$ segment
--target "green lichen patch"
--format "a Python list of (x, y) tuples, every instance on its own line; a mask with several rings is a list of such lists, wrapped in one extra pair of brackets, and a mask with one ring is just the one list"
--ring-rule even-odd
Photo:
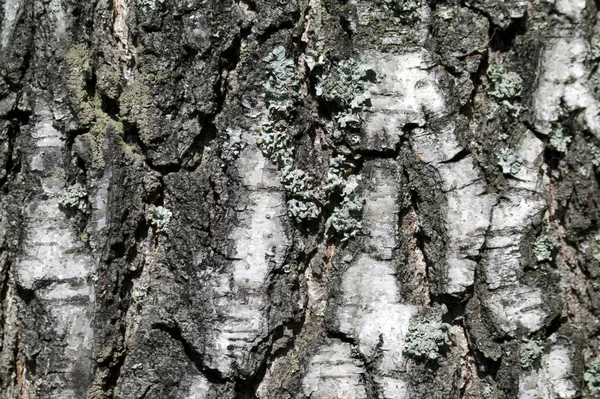
[(523, 164), (523, 161), (519, 154), (518, 154), (513, 150), (509, 148), (503, 148), (497, 156), (498, 160), (498, 164), (501, 168), (503, 174), (516, 175), (520, 170)]
[(114, 70), (106, 65), (102, 65), (98, 70), (96, 74), (96, 78), (97, 80), (96, 84), (98, 89), (100, 93), (113, 100), (118, 100), (119, 96), (122, 91), (122, 87), (121, 78), (119, 74)]
[(262, 122), (257, 143), (261, 152), (277, 165), (281, 173), (280, 180), (289, 198), (287, 202), (288, 214), (295, 222), (300, 223), (318, 218), (320, 211), (314, 185), (309, 175), (299, 169), (294, 168), (294, 146), (288, 132), (289, 128), (288, 121), (292, 116), (298, 100), (299, 78), (294, 61), (286, 56), (284, 47), (278, 46), (264, 59), (266, 63), (266, 82), (263, 86), (265, 91), (265, 100), (268, 112)]
[(519, 352), (520, 360), (520, 364), (523, 369), (529, 369), (543, 353), (543, 347), (540, 341), (532, 339), (533, 340), (525, 339), (521, 343)]
[[(320, 77), (319, 81), (315, 88), (317, 96), (326, 102), (332, 111), (335, 120), (340, 128), (350, 132), (358, 132), (363, 122), (363, 111), (371, 106), (370, 99), (370, 95), (366, 87), (367, 82), (371, 82), (375, 81), (375, 73), (371, 65), (366, 63), (360, 63), (355, 60), (351, 59), (342, 61), (330, 69), (327, 73)], [(356, 140), (355, 136), (350, 136), (352, 145)]]
[(588, 144), (588, 148), (590, 152), (591, 160), (591, 162), (595, 168), (600, 168), (600, 149), (594, 145), (592, 144)]
[(58, 199), (58, 206), (65, 209), (70, 209), (77, 208), (81, 200), (87, 196), (87, 191), (81, 184), (77, 183), (68, 188)]
[(87, 87), (87, 83), (92, 77), (92, 57), (91, 52), (87, 46), (83, 44), (79, 44), (70, 48), (65, 55), (65, 59), (67, 74), (66, 81), (70, 102), (76, 113), (79, 122), (83, 127), (88, 125), (94, 120), (94, 113), (93, 106), (88, 98)]
[(592, 61), (599, 61), (600, 59), (600, 39), (599, 39), (595, 37), (591, 39), (591, 50), (590, 54)]
[(293, 169), (290, 165), (282, 170), (282, 175), (280, 180), (289, 197), (293, 197), (287, 202), (288, 208), (288, 215), (298, 223), (308, 220), (316, 219), (320, 213), (319, 208), (316, 203), (317, 199), (312, 180), (305, 172), (299, 169)]
[(267, 120), (262, 123), (257, 144), (262, 153), (281, 168), (293, 165), (293, 157), (294, 147), (290, 136), (287, 132), (288, 125), (282, 121), (275, 121)]
[(395, 16), (399, 18), (402, 22), (407, 23), (414, 23), (420, 19), (421, 0), (384, 0), (384, 3), (394, 12)]
[(265, 93), (265, 100), (268, 111), (262, 123), (257, 143), (264, 155), (269, 157), (281, 169), (292, 165), (294, 147), (288, 132), (289, 128), (287, 120), (290, 118), (295, 106), (299, 81), (293, 60), (286, 57), (284, 47), (278, 46), (265, 58), (267, 75), (267, 80), (264, 85)]
[(600, 356), (597, 356), (591, 364), (589, 368), (585, 371), (584, 375), (584, 379), (587, 385), (588, 390), (591, 395), (595, 395), (600, 393)]
[(98, 169), (105, 167), (105, 163), (102, 146), (106, 137), (109, 132), (116, 134), (122, 138), (124, 134), (124, 128), (121, 122), (112, 118), (101, 109), (101, 102), (97, 97), (93, 103), (93, 110), (94, 118), (90, 130), (87, 134), (92, 144), (92, 167)]
[(138, 78), (131, 84), (124, 89), (119, 99), (119, 105), (120, 115), (123, 121), (137, 126), (139, 131), (139, 135), (142, 142), (146, 145), (150, 145), (154, 137), (152, 128), (153, 126), (150, 116), (150, 112), (152, 105), (149, 88), (144, 82), (142, 78)]
[(442, 357), (443, 351), (452, 344), (448, 334), (450, 328), (449, 324), (433, 320), (429, 320), (422, 317), (417, 317), (411, 321), (408, 328), (408, 332), (405, 338), (405, 347), (403, 353), (407, 356), (420, 360), (437, 360)]
[(270, 113), (281, 113), (280, 117), (285, 118), (294, 109), (298, 96), (297, 92), (299, 87), (299, 77), (293, 60), (287, 57), (283, 46), (278, 46), (265, 58), (267, 75), (267, 80), (263, 86), (265, 90), (265, 98)]
[(164, 0), (136, 0), (136, 4), (140, 7), (149, 9), (153, 11), (155, 10), (166, 1)]
[(227, 128), (225, 132), (225, 140), (221, 146), (221, 158), (226, 161), (231, 162), (235, 161), (239, 156), (247, 144), (242, 137), (242, 133), (241, 129), (237, 128)]
[(357, 191), (361, 176), (351, 175), (346, 178), (344, 165), (345, 161), (345, 156), (339, 155), (330, 159), (330, 164), (327, 179), (325, 186), (326, 193), (339, 201), (335, 207), (332, 213), (325, 223), (328, 230), (333, 229), (336, 233), (342, 237), (341, 241), (346, 241), (356, 236), (362, 230), (362, 213), (364, 205), (364, 200)]
[(572, 139), (570, 136), (564, 136), (562, 127), (557, 127), (559, 128), (554, 129), (550, 136), (550, 140), (549, 143), (550, 147), (558, 152), (564, 153), (567, 151), (568, 145)]
[(584, 254), (589, 254), (591, 258), (596, 261), (600, 262), (600, 231), (598, 231), (589, 235), (585, 241), (580, 245), (580, 251)]
[(361, 221), (364, 204), (364, 199), (356, 195), (348, 195), (343, 197), (342, 202), (334, 208), (333, 212), (326, 222), (326, 227), (329, 231), (330, 227), (339, 235), (341, 235), (341, 241), (344, 242), (356, 236), (362, 230), (362, 221)]
[(545, 234), (537, 238), (533, 246), (533, 252), (537, 261), (539, 262), (548, 261), (552, 261), (561, 247), (560, 241), (554, 236), (549, 234)]
[(487, 91), (489, 95), (499, 99), (505, 110), (508, 114), (514, 117), (517, 117), (521, 109), (520, 98), (523, 88), (523, 80), (516, 72), (505, 72), (503, 67), (500, 65), (490, 65), (487, 70), (487, 74), (489, 81), (489, 85)]
[(148, 212), (149, 212), (148, 217), (149, 221), (157, 228), (157, 231), (166, 231), (169, 224), (172, 216), (172, 212), (168, 209), (162, 206), (150, 205)]

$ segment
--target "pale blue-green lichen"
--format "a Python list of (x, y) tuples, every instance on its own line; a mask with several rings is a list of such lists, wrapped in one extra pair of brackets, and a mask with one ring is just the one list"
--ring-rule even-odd
[(362, 213), (364, 205), (364, 199), (359, 195), (357, 191), (360, 180), (360, 176), (352, 175), (345, 177), (345, 169), (344, 167), (345, 157), (340, 155), (331, 159), (325, 188), (327, 195), (332, 195), (336, 198), (341, 199), (326, 222), (326, 227), (329, 231), (331, 227), (338, 235), (342, 236), (342, 241), (346, 241), (355, 236), (362, 230)]
[(263, 86), (265, 90), (265, 98), (270, 112), (279, 112), (285, 115), (293, 110), (298, 97), (299, 78), (294, 61), (286, 56), (285, 48), (282, 46), (278, 46), (265, 58), (267, 75), (267, 81)]
[(442, 357), (442, 352), (452, 344), (448, 334), (450, 328), (449, 324), (433, 320), (429, 320), (422, 317), (417, 317), (411, 321), (408, 327), (408, 332), (405, 338), (405, 347), (403, 353), (407, 356), (417, 359), (426, 360), (436, 360)]
[[(360, 63), (351, 59), (339, 62), (320, 78), (316, 88), (316, 95), (329, 104), (333, 113), (333, 116), (340, 128), (351, 131), (358, 131), (363, 121), (363, 111), (370, 106), (370, 95), (366, 87), (366, 83), (375, 80), (375, 74), (371, 65), (366, 63)], [(355, 135), (350, 137), (356, 142)], [(341, 135), (338, 133), (336, 139)]]
[(223, 160), (231, 162), (237, 159), (242, 151), (247, 145), (243, 138), (241, 129), (237, 128), (227, 128), (225, 132), (226, 139), (222, 145), (222, 151), (221, 156)]
[(584, 380), (586, 381), (589, 392), (592, 396), (600, 393), (600, 356), (597, 356), (588, 369), (584, 372)]
[(148, 218), (152, 224), (156, 227), (158, 231), (166, 231), (169, 224), (172, 216), (172, 212), (168, 209), (162, 206), (151, 205), (149, 208), (149, 214)]
[(310, 199), (314, 198), (314, 193), (312, 190), (312, 182), (310, 177), (303, 171), (299, 169), (293, 169), (290, 167), (282, 169), (282, 174), (280, 181), (288, 193), (293, 196), (303, 199)]
[(331, 157), (325, 188), (327, 192), (332, 192), (343, 185), (345, 180), (344, 179), (345, 167), (344, 169), (345, 158), (343, 155), (339, 155), (332, 158)]
[(526, 369), (531, 367), (535, 362), (543, 353), (543, 347), (539, 340), (531, 339), (524, 339), (521, 343), (519, 352), (520, 360), (520, 364), (522, 368)]
[(487, 75), (489, 79), (489, 85), (487, 91), (488, 94), (500, 100), (506, 112), (510, 115), (515, 117), (519, 114), (521, 107), (520, 102), (520, 98), (523, 88), (523, 80), (516, 72), (505, 72), (503, 67), (500, 65), (490, 65), (487, 70)]
[(597, 61), (600, 60), (600, 39), (599, 39), (595, 37), (591, 39), (591, 50), (590, 54), (593, 61)]
[(154, 10), (157, 8), (158, 4), (162, 4), (166, 1), (164, 0), (136, 0), (137, 4), (141, 7), (145, 8), (149, 8), (150, 10)]
[(320, 211), (318, 206), (314, 202), (299, 200), (293, 198), (287, 201), (288, 215), (297, 222), (300, 223), (307, 220), (312, 220), (318, 218)]
[(559, 128), (554, 129), (551, 135), (550, 134), (550, 139), (549, 143), (550, 147), (559, 152), (566, 153), (568, 145), (572, 139), (570, 136), (565, 136), (561, 127), (557, 127)]
[(280, 180), (288, 195), (293, 198), (287, 202), (288, 208), (288, 215), (293, 218), (296, 222), (301, 223), (302, 221), (316, 219), (319, 215), (319, 207), (315, 204), (316, 197), (312, 180), (303, 170), (287, 167), (282, 170), (282, 176)]
[(552, 261), (561, 247), (560, 241), (554, 236), (549, 234), (545, 234), (537, 238), (533, 246), (533, 251), (537, 261), (539, 262), (548, 261)]
[(281, 173), (280, 180), (289, 198), (287, 202), (288, 214), (292, 219), (299, 223), (318, 218), (320, 209), (316, 203), (316, 197), (311, 179), (304, 171), (293, 168), (293, 158), (294, 148), (291, 138), (288, 133), (289, 126), (287, 121), (294, 109), (298, 98), (299, 80), (295, 65), (292, 59), (286, 56), (284, 47), (278, 46), (265, 58), (267, 75), (267, 80), (264, 85), (265, 93), (265, 100), (268, 112), (261, 125), (257, 144), (264, 155), (277, 165)]
[(287, 125), (282, 122), (273, 122), (269, 120), (263, 122), (257, 141), (257, 145), (264, 155), (281, 168), (293, 165), (293, 157), (294, 147), (292, 143), (291, 138), (287, 132)]
[(342, 202), (334, 208), (332, 215), (327, 220), (326, 225), (327, 229), (332, 228), (340, 235), (342, 236), (341, 241), (344, 242), (356, 236), (362, 228), (362, 224), (361, 217), (364, 204), (363, 198), (356, 196), (349, 196), (343, 198)]
[(87, 191), (81, 184), (77, 183), (68, 188), (58, 199), (58, 206), (62, 208), (74, 208), (78, 207), (79, 203), (83, 199), (87, 196)]
[(420, 19), (421, 0), (384, 0), (385, 4), (389, 7), (400, 20), (407, 23), (414, 22)]
[(600, 167), (600, 149), (594, 145), (592, 144), (588, 144), (588, 148), (590, 152), (592, 165), (593, 164), (596, 168)]
[(265, 93), (265, 100), (267, 107), (267, 114), (262, 122), (257, 143), (262, 152), (281, 168), (293, 165), (293, 154), (294, 148), (288, 133), (289, 128), (287, 120), (294, 108), (297, 98), (297, 93), (299, 82), (295, 66), (293, 60), (286, 57), (284, 47), (278, 46), (265, 58), (267, 75), (267, 80), (264, 85)]
[(585, 241), (580, 245), (580, 250), (583, 254), (587, 254), (591, 255), (591, 258), (595, 260), (600, 262), (600, 231), (590, 234)]
[(503, 148), (497, 156), (498, 160), (498, 164), (501, 168), (503, 173), (513, 175), (517, 174), (520, 170), (522, 166), (523, 162), (522, 158), (513, 150), (509, 148)]

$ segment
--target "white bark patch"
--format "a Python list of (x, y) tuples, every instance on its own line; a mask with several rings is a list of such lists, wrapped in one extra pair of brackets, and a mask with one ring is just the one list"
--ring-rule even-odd
[(396, 246), (398, 218), (398, 210), (396, 205), (398, 194), (398, 188), (396, 184), (389, 184), (381, 169), (377, 169), (374, 174), (372, 181), (376, 188), (369, 196), (369, 200), (365, 204), (363, 212), (363, 216), (365, 228), (371, 233), (366, 240), (366, 246), (377, 259), (392, 260), (392, 251)]
[[(402, 352), (404, 348), (404, 337), (407, 332), (410, 319), (417, 311), (417, 307), (402, 304), (395, 275), (397, 270), (395, 264), (391, 259), (391, 248), (396, 247), (396, 237), (398, 205), (397, 206), (398, 186), (393, 177), (385, 167), (385, 161), (371, 161), (374, 169), (371, 183), (374, 190), (365, 192), (365, 212), (363, 216), (366, 233), (372, 238), (367, 239), (369, 253), (360, 254), (344, 274), (341, 285), (341, 304), (337, 311), (339, 326), (339, 331), (357, 340), (360, 352), (368, 358), (374, 357), (377, 351), (381, 350), (381, 357), (377, 365), (377, 375), (374, 380), (379, 386), (385, 398), (403, 398), (406, 394), (406, 383), (396, 375), (404, 369)], [(364, 165), (367, 170), (370, 165)]]
[(51, 20), (55, 26), (55, 35), (57, 40), (59, 41), (66, 38), (67, 34), (68, 23), (65, 12), (63, 7), (66, 7), (65, 2), (61, 0), (51, 0), (48, 6), (49, 16)]
[(276, 183), (269, 179), (265, 185), (264, 171), (258, 170), (262, 165), (266, 169), (267, 163), (261, 162), (263, 156), (254, 143), (246, 148), (238, 162), (245, 183), (250, 191), (248, 208), (239, 214), (238, 223), (230, 238), (234, 241), (234, 250), (230, 256), (234, 259), (228, 269), (216, 276), (217, 286), (215, 290), (218, 296), (215, 300), (216, 311), (222, 317), (214, 326), (212, 337), (205, 350), (208, 367), (217, 369), (226, 376), (230, 376), (238, 368), (248, 367), (248, 353), (255, 343), (268, 333), (267, 316), (268, 301), (266, 297), (267, 278), (270, 271), (283, 265), (287, 249), (291, 244), (281, 219), (286, 217), (286, 203), (283, 191), (276, 191), (271, 187)]
[(543, 356), (541, 360), (541, 365), (539, 369), (535, 369), (521, 375), (519, 383), (519, 399), (571, 399), (577, 397), (577, 388), (572, 380), (573, 374), (571, 360), (572, 353), (564, 346), (557, 345), (552, 347), (551, 351)]
[(446, 211), (446, 221), (447, 233), (449, 238), (446, 259), (448, 270), (446, 292), (452, 294), (463, 292), (474, 283), (476, 262), (467, 258), (477, 256), (484, 242), (485, 234), (489, 224), (491, 210), (497, 200), (496, 196), (487, 193), (486, 185), (481, 179), (470, 154), (458, 161), (445, 163), (453, 158), (463, 150), (456, 137), (454, 123), (449, 123), (445, 127), (436, 132), (420, 131), (411, 136), (413, 147), (422, 160), (436, 169), (439, 174), (442, 191), (446, 193), (447, 206)]
[(561, 38), (551, 42), (543, 57), (543, 72), (533, 96), (534, 112), (536, 119), (535, 126), (540, 133), (549, 134), (552, 130), (552, 123), (556, 123), (561, 119), (562, 100), (568, 111), (583, 110), (581, 118), (590, 130), (596, 137), (600, 139), (600, 105), (594, 97), (587, 80), (590, 73), (585, 64), (590, 49), (584, 38), (565, 39)]
[(484, 301), (485, 306), (493, 313), (498, 328), (505, 333), (512, 334), (520, 323), (531, 332), (539, 330), (547, 314), (541, 288), (522, 285), (520, 281), (524, 266), (521, 257), (520, 243), (533, 226), (534, 222), (540, 218), (547, 205), (544, 199), (545, 186), (549, 180), (540, 171), (542, 161), (543, 143), (528, 131), (521, 138), (517, 151), (523, 159), (523, 166), (515, 178), (508, 181), (512, 189), (505, 192), (502, 200), (493, 210), (490, 229), (482, 264), (484, 280), (492, 292)]
[(256, 149), (256, 137), (248, 132), (244, 132), (242, 137), (247, 144), (245, 148), (240, 155), (235, 164), (242, 176), (242, 180), (243, 184), (252, 188), (279, 188), (281, 185), (279, 179), (279, 173), (276, 166), (266, 157), (262, 153)]
[(360, 377), (365, 374), (365, 370), (357, 359), (352, 357), (350, 344), (340, 342), (334, 342), (323, 346), (310, 360), (307, 372), (303, 380), (303, 392), (306, 397), (315, 398), (339, 398), (366, 399), (367, 395), (363, 384)]
[(202, 399), (206, 398), (210, 391), (209, 381), (202, 375), (198, 375), (191, 384), (188, 395), (185, 399)]
[(585, 8), (586, 4), (586, 0), (556, 0), (555, 3), (556, 10), (560, 13), (565, 15), (575, 20), (579, 20), (582, 18), (582, 14)]
[(5, 0), (4, 5), (4, 18), (2, 22), (2, 28), (0, 36), (0, 41), (1, 45), (0, 49), (6, 48), (9, 43), (16, 21), (18, 18), (20, 10), (22, 4), (22, 0)]
[[(63, 141), (60, 133), (52, 127), (51, 113), (43, 105), (37, 104), (36, 109), (37, 121), (33, 128), (32, 135), (35, 145), (26, 158), (27, 165), (39, 175), (41, 186), (38, 195), (34, 196), (26, 206), (24, 218), (25, 222), (23, 243), (19, 261), (15, 268), (15, 280), (17, 284), (31, 290), (36, 290), (36, 295), (42, 304), (46, 306), (53, 319), (57, 340), (44, 344), (52, 346), (65, 345), (59, 364), (51, 365), (53, 383), (60, 381), (61, 387), (61, 396), (67, 399), (80, 397), (74, 387), (81, 385), (79, 379), (91, 372), (91, 353), (93, 334), (91, 323), (93, 307), (93, 292), (88, 278), (93, 273), (95, 262), (87, 252), (84, 245), (77, 238), (77, 234), (64, 214), (58, 207), (58, 197), (67, 187), (67, 183), (57, 174), (62, 173), (62, 151)], [(45, 287), (39, 291), (36, 287), (41, 283), (45, 283)], [(56, 349), (49, 348), (56, 353)]]
[(403, 133), (402, 128), (411, 122), (422, 126), (426, 123), (425, 114), (435, 115), (444, 111), (444, 100), (441, 91), (436, 87), (434, 74), (429, 69), (433, 66), (425, 61), (427, 54), (416, 52), (399, 55), (384, 53), (371, 53), (364, 59), (373, 63), (379, 82), (369, 85), (372, 106), (366, 115), (366, 136), (361, 145), (366, 149), (375, 150), (394, 149), (398, 143)]

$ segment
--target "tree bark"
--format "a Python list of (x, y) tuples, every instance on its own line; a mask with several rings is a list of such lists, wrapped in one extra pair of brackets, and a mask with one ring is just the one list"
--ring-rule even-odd
[(0, 397), (21, 399), (194, 398), (242, 399), (481, 398), (507, 399), (592, 398), (600, 394), (599, 336), (600, 332), (600, 96), (600, 27), (597, 23), (598, 3), (591, 0), (240, 0), (0, 0)]

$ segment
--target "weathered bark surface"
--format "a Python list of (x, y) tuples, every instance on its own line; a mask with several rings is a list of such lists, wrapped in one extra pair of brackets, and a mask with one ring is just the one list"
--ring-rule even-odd
[[(303, 0), (293, 1), (261, 0), (0, 0), (0, 396), (4, 398), (262, 398), (496, 398), (590, 398), (598, 394), (583, 378), (597, 356), (600, 327), (600, 95), (600, 26), (596, 24), (598, 4), (591, 0)], [(371, 97), (352, 109), (321, 92), (342, 64), (370, 63), (369, 78), (352, 76)], [(427, 360), (411, 351), (409, 327), (422, 323), (442, 337)], [(348, 239), (330, 221), (352, 199), (363, 204), (359, 220), (349, 219), (358, 234)], [(270, 120), (284, 132), (285, 161), (262, 147)], [(303, 170), (313, 181), (300, 195), (280, 180), (291, 169)], [(173, 213), (165, 229), (151, 217), (152, 205)], [(293, 217), (292, 204), (314, 207), (318, 218)], [(288, 60), (289, 81), (278, 75), (274, 53)], [(77, 182), (85, 191), (69, 207), (63, 197)], [(538, 253), (539, 236), (554, 240), (547, 257)], [(336, 156), (344, 162), (337, 176), (331, 166)], [(538, 353), (527, 358), (526, 347), (537, 342)], [(357, 119), (344, 128), (343, 111)], [(332, 172), (343, 184), (331, 188)]]

